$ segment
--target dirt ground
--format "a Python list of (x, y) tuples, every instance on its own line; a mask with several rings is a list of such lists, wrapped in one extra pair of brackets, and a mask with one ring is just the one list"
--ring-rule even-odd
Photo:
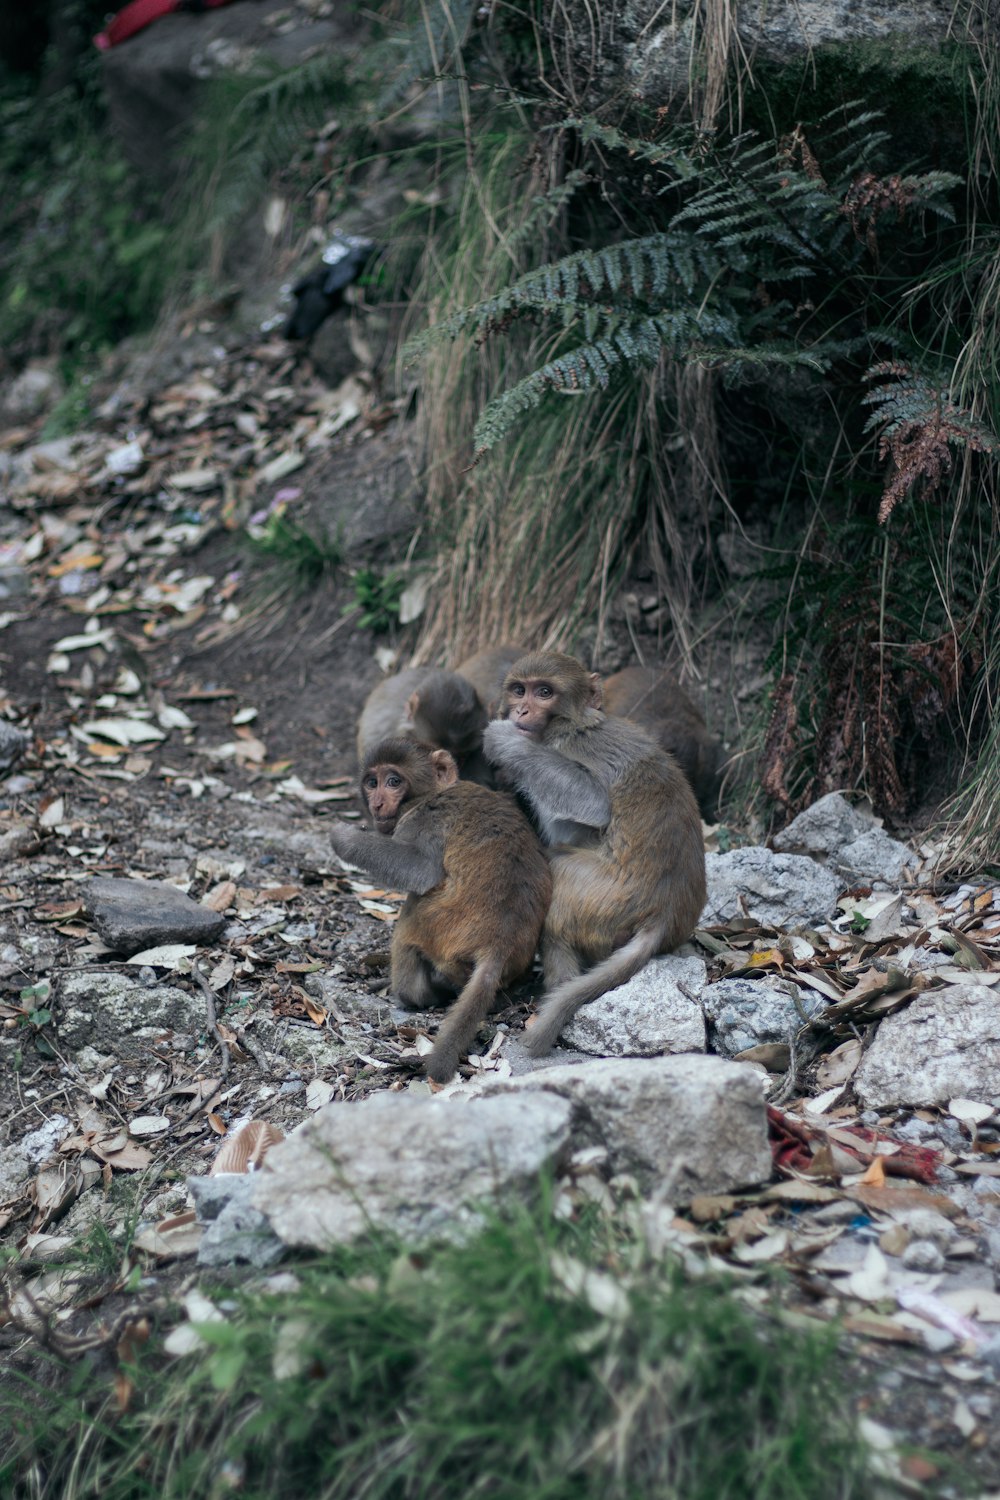
[[(226, 1135), (251, 1118), (288, 1131), (326, 1099), (358, 1099), (377, 1088), (402, 1089), (421, 1074), (421, 1041), (435, 1018), (395, 1016), (385, 995), (388, 937), (398, 897), (351, 878), (331, 855), (325, 829), (331, 817), (355, 813), (353, 736), (359, 707), (382, 671), (375, 652), (399, 643), (359, 625), (352, 569), (390, 566), (404, 553), (416, 498), (412, 441), (405, 417), (367, 388), (327, 393), (277, 339), (265, 347), (231, 345), (212, 363), (200, 342), (188, 361), (123, 398), (126, 381), (110, 382), (103, 416), (85, 441), (38, 452), (40, 418), (0, 437), (5, 503), (0, 506), (0, 667), (4, 716), (31, 736), (27, 751), (0, 783), (0, 1153), (49, 1128), (19, 1188), (0, 1196), (0, 1246), (19, 1252), (0, 1340), (5, 1359), (27, 1368), (43, 1343), (72, 1357), (113, 1349), (118, 1328), (145, 1309), (169, 1325), (180, 1293), (197, 1277), (189, 1257), (128, 1255), (156, 1270), (130, 1292), (121, 1266), (56, 1289), (43, 1317), (16, 1299), (101, 1225), (114, 1242), (135, 1205), (145, 1226), (185, 1212), (184, 1176), (206, 1171)], [(1000, 1486), (999, 1404), (993, 1365), (957, 1354), (937, 1361), (886, 1324), (861, 1329), (850, 1343), (862, 1409), (876, 1422), (935, 1454), (896, 1475), (910, 1493), (949, 1492), (952, 1459)], [(188, 959), (132, 967), (104, 949), (80, 909), (80, 890), (94, 874), (170, 880), (227, 915), (222, 937), (198, 955), (199, 981)], [(200, 1024), (71, 1054), (59, 1043), (60, 989), (79, 970), (183, 988), (199, 1005)], [(285, 569), (250, 549), (244, 523), (278, 505), (297, 521), (346, 536), (346, 559), (314, 588), (296, 593)], [(827, 1296), (825, 1278), (800, 1266), (778, 1297), (809, 1309)], [(493, 1018), (497, 1029), (519, 1030), (538, 991), (529, 983)], [(308, 437), (353, 402), (359, 411), (312, 451)], [(363, 1049), (344, 1032), (360, 1015), (369, 1039)], [(162, 737), (129, 739), (122, 722)], [(135, 443), (143, 456), (113, 458)]]

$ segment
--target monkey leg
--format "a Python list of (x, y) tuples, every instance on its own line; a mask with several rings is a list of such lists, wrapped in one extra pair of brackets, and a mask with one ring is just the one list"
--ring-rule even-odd
[(409, 944), (394, 941), (391, 950), (390, 988), (403, 1007), (416, 1010), (424, 1009), (439, 1003), (438, 995), (432, 980), (431, 966), (421, 950)]
[(551, 931), (546, 927), (542, 933), (541, 954), (543, 971), (546, 990), (550, 991), (562, 983), (579, 975), (582, 968), (580, 957), (572, 945), (562, 935)]
[(427, 1058), (427, 1073), (434, 1082), (444, 1084), (453, 1076), (457, 1069), (460, 1057), (467, 1052), (479, 1029), (495, 1003), (502, 964), (493, 957), (477, 962), (467, 983), (448, 1012), (438, 1032), (433, 1050)]

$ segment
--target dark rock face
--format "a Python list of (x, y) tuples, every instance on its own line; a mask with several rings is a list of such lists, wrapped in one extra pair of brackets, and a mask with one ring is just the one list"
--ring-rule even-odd
[(211, 78), (222, 71), (247, 71), (261, 61), (286, 69), (320, 49), (344, 48), (360, 24), (351, 7), (338, 6), (334, 17), (314, 20), (297, 10), (297, 24), (278, 34), (270, 18), (286, 8), (274, 0), (243, 0), (201, 13), (171, 12), (139, 33), (102, 54), (103, 74), (112, 125), (128, 158), (145, 177), (165, 186), (184, 169), (184, 134)]
[(101, 939), (116, 951), (129, 955), (166, 943), (209, 943), (220, 933), (225, 923), (222, 915), (200, 905), (170, 884), (102, 876), (91, 881), (83, 892), (86, 909)]

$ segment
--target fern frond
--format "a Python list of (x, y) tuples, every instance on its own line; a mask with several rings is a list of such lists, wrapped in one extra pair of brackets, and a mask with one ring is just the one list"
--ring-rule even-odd
[(884, 523), (898, 503), (920, 485), (926, 494), (933, 494), (953, 465), (948, 445), (991, 454), (1000, 448), (998, 436), (978, 418), (954, 404), (942, 384), (900, 362), (883, 362), (868, 369), (864, 379), (884, 381), (862, 397), (862, 403), (876, 408), (865, 422), (865, 431), (877, 431), (879, 458), (892, 461), (878, 514), (879, 523)]

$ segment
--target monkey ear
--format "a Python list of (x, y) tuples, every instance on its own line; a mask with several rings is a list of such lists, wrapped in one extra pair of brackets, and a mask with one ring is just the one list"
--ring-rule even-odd
[(406, 704), (406, 712), (407, 718), (410, 722), (414, 722), (419, 711), (420, 705), (419, 691), (414, 691), (409, 697)]
[(460, 779), (457, 764), (449, 752), (443, 749), (436, 749), (431, 754), (430, 759), (434, 768), (435, 780), (438, 788), (443, 789), (456, 783)]
[(590, 687), (587, 706), (596, 709), (603, 709), (603, 689), (600, 674), (595, 672), (588, 674)]

